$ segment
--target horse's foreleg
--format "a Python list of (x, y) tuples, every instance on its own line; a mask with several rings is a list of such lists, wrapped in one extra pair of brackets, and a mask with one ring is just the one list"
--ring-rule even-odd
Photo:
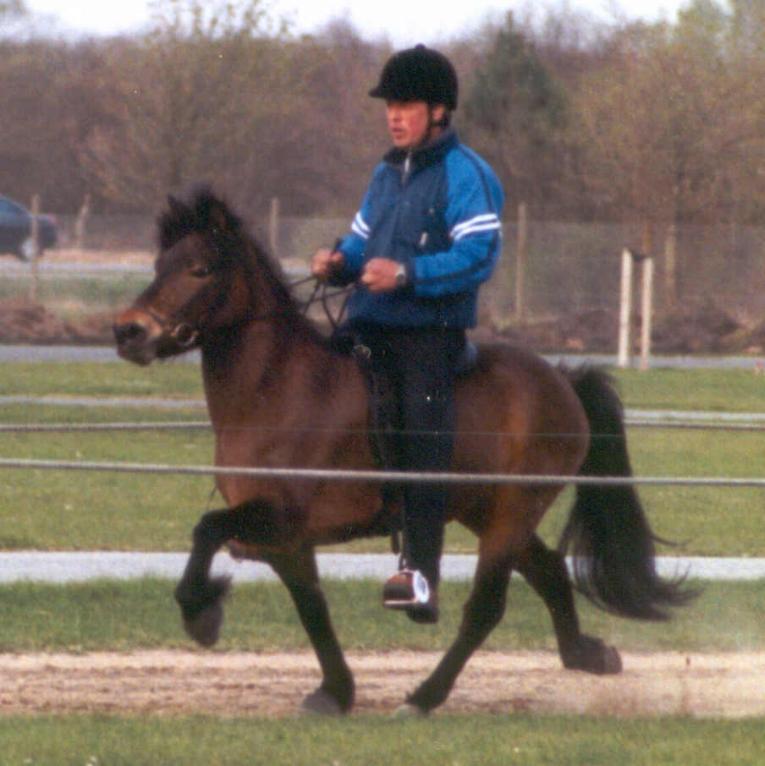
[(223, 619), (222, 603), (229, 586), (229, 577), (210, 578), (209, 573), (213, 558), (219, 549), (229, 540), (235, 539), (244, 543), (275, 545), (289, 539), (295, 532), (301, 517), (299, 513), (277, 508), (264, 501), (252, 500), (230, 509), (216, 510), (204, 514), (194, 529), (192, 550), (184, 572), (174, 594), (181, 609), (186, 631), (195, 640), (204, 646), (210, 646), (217, 642)]
[(456, 639), (433, 672), (407, 699), (407, 704), (421, 712), (427, 712), (444, 703), (458, 676), (471, 656), (502, 618), (505, 610), (507, 590), (511, 571), (510, 555), (504, 554), (496, 557), (479, 556), (472, 592), (464, 607), (462, 622)]
[(309, 712), (335, 714), (347, 712), (354, 703), (354, 683), (352, 673), (347, 665), (332, 625), (326, 600), (320, 586), (314, 553), (309, 549), (297, 555), (280, 557), (270, 562), (287, 587), (316, 654), (322, 671), (322, 684), (303, 700), (303, 709)]
[(551, 615), (562, 662), (566, 668), (582, 670), (598, 674), (617, 673), (621, 671), (621, 659), (616, 649), (607, 645), (601, 640), (581, 633), (570, 578), (562, 555), (547, 548), (538, 537), (534, 536), (529, 547), (517, 564), (518, 570), (544, 601)]

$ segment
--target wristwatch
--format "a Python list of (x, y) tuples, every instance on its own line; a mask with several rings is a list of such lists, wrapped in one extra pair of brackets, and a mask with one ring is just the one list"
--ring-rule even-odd
[(396, 270), (395, 275), (395, 283), (397, 288), (403, 287), (407, 281), (407, 277), (406, 270), (404, 264), (399, 264)]

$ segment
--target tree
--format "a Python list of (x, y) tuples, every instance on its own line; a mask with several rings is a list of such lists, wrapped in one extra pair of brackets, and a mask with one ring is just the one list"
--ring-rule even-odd
[(512, 13), (508, 13), (504, 27), (499, 30), (486, 58), (475, 74), (465, 100), (466, 128), (472, 142), (493, 163), (504, 183), (510, 201), (530, 203), (540, 215), (554, 191), (559, 175), (563, 136), (567, 118), (565, 93), (540, 60), (532, 43), (516, 27)]
[(275, 124), (289, 108), (291, 85), (278, 38), (262, 9), (260, 0), (246, 0), (211, 9), (199, 0), (168, 0), (155, 6), (155, 28), (142, 39), (115, 44), (106, 68), (115, 90), (109, 104), (109, 120), (93, 129), (84, 158), (92, 178), (108, 198), (125, 208), (155, 209), (167, 193), (202, 180), (212, 180), (235, 198), (248, 195), (267, 200), (262, 182), (274, 160), (269, 151), (268, 132), (281, 136), (289, 133), (289, 126)]
[(736, 203), (732, 195), (732, 178), (750, 161), (752, 145), (762, 138), (751, 109), (752, 85), (733, 64), (727, 44), (729, 28), (727, 16), (710, 0), (698, 0), (681, 14), (676, 28), (665, 24), (632, 27), (625, 30), (609, 65), (586, 80), (577, 95), (577, 125), (587, 157), (588, 184), (591, 192), (602, 201), (603, 209), (624, 218), (671, 224), (729, 216)]

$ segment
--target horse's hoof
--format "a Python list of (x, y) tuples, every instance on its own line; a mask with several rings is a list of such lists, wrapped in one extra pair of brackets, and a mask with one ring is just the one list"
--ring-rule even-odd
[(621, 658), (619, 652), (614, 647), (606, 646), (603, 656), (603, 666), (600, 672), (603, 674), (618, 674), (622, 672), (623, 667)]
[(344, 712), (337, 700), (324, 690), (320, 688), (305, 697), (301, 705), (301, 712), (305, 714), (328, 716), (342, 716)]
[(408, 702), (401, 705), (394, 711), (393, 718), (399, 719), (418, 718), (424, 718), (428, 716), (428, 712), (415, 704)]
[(566, 654), (563, 658), (564, 666), (568, 669), (579, 670), (600, 675), (619, 674), (622, 670), (622, 662), (618, 649), (607, 645), (601, 640), (587, 636), (581, 636), (575, 650)]
[(221, 602), (217, 601), (202, 611), (192, 619), (184, 619), (184, 628), (189, 636), (202, 646), (208, 648), (213, 646), (218, 641), (223, 620), (223, 608)]

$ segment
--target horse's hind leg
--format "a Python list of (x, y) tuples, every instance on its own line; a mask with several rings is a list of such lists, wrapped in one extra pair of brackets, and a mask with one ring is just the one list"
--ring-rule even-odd
[(511, 570), (511, 558), (507, 550), (491, 554), (483, 550), (482, 545), (471, 594), (464, 607), (462, 620), (457, 638), (432, 673), (407, 699), (407, 704), (422, 712), (428, 712), (445, 701), (459, 674), (471, 656), (502, 618), (506, 604), (506, 596)]
[(548, 549), (538, 537), (534, 536), (524, 555), (520, 557), (516, 564), (517, 569), (544, 601), (551, 615), (562, 662), (566, 668), (586, 671), (599, 674), (618, 673), (622, 668), (620, 656), (615, 648), (608, 646), (601, 640), (581, 633), (575, 606), (572, 587), (563, 556), (559, 552)]
[(271, 564), (288, 589), (317, 656), (322, 672), (322, 684), (305, 698), (302, 706), (305, 711), (324, 714), (335, 714), (347, 712), (354, 703), (354, 683), (352, 674), (346, 663), (330, 619), (327, 603), (319, 583), (317, 567), (313, 550), (309, 549), (293, 555), (272, 559)]

